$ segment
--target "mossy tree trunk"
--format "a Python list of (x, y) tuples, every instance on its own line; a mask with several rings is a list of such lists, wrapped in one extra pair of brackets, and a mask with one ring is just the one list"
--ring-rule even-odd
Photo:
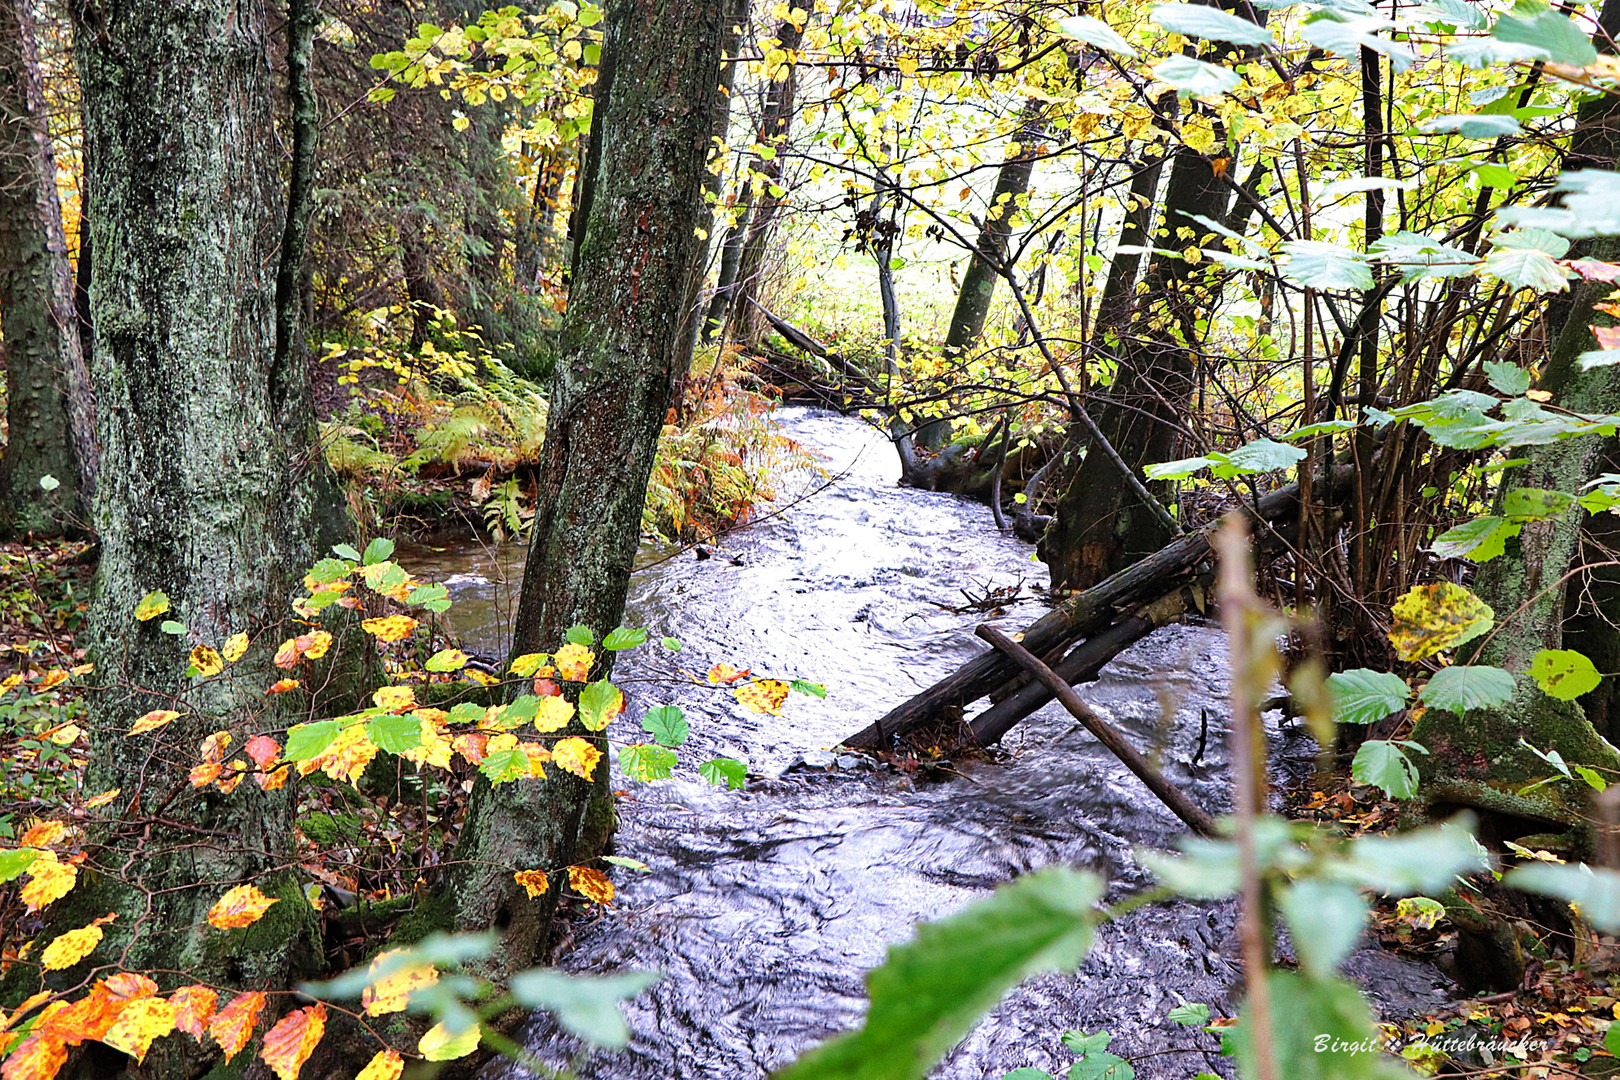
[[(569, 626), (584, 624), (600, 638), (620, 622), (638, 542), (646, 487), (677, 367), (689, 265), (701, 255), (702, 241), (695, 235), (719, 76), (725, 7), (688, 0), (616, 0), (608, 6), (603, 72), (590, 172), (594, 174), (574, 262), (570, 300), (550, 389), (551, 410), (538, 478), (540, 490), (515, 630), (515, 653), (556, 650)], [(464, 930), (499, 929), (501, 944), (487, 961), (486, 973), (498, 979), (532, 965), (542, 953), (565, 866), (596, 853), (580, 843), (583, 822), (594, 835), (611, 815), (604, 759), (592, 784), (553, 767), (545, 780), (475, 788), (451, 889), (455, 927)], [(552, 891), (542, 900), (531, 900), (512, 878), (513, 870), (535, 868), (552, 872)], [(612, 654), (603, 652), (596, 677), (609, 673)], [(606, 745), (576, 724), (563, 734), (591, 736), (605, 751)]]
[(28, 0), (0, 0), (0, 328), (6, 372), (8, 439), (0, 459), (0, 529), (48, 535), (81, 533), (88, 528), (88, 500), (94, 485), (97, 455), (94, 431), (94, 404), (83, 356), (74, 301), (74, 279), (65, 237), (32, 12)]
[[(89, 694), (87, 791), (120, 790), (92, 830), (87, 880), (57, 906), (56, 920), (73, 927), (107, 911), (121, 912), (102, 955), (121, 955), (123, 965), (223, 987), (279, 988), (319, 959), (313, 913), (286, 867), (296, 861), (292, 827), (294, 783), (272, 793), (245, 781), (228, 794), (187, 780), (204, 738), (219, 730), (242, 736), (291, 723), (264, 694), (287, 606), (316, 551), (326, 473), (314, 435), (307, 380), (288, 368), (298, 351), (278, 342), (277, 275), (301, 253), (280, 251), (288, 230), (273, 112), (266, 9), (246, 0), (99, 0), (74, 4), (75, 57), (81, 82), (93, 204), (92, 367), (104, 464), (94, 506), (103, 549), (89, 633), (96, 685)], [(210, 929), (204, 914), (228, 888), (251, 881), (281, 902), (247, 931)], [(237, 631), (252, 635), (253, 647), (223, 678), (187, 679), (188, 653), (196, 644), (217, 647)], [(183, 1044), (165, 1039), (147, 1056), (146, 1075), (190, 1075)], [(139, 715), (160, 707), (182, 712), (170, 725), (140, 737), (125, 735)], [(170, 606), (159, 618), (136, 619), (141, 598), (161, 590)]]

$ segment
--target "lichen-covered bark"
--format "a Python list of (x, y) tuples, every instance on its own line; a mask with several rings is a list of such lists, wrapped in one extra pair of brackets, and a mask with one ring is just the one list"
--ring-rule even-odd
[[(204, 738), (218, 729), (242, 734), (286, 724), (262, 694), (289, 600), (314, 554), (315, 489), (321, 463), (304, 380), (277, 377), (276, 277), (285, 225), (264, 7), (250, 0), (86, 0), (72, 9), (93, 202), (92, 361), (103, 462), (94, 515), (103, 546), (89, 633), (97, 686), (89, 697), (89, 788), (121, 790), (94, 831), (97, 873), (68, 899), (123, 914), (108, 935), (137, 943), (122, 961), (134, 970), (185, 971), (189, 981), (260, 988), (286, 985), (313, 945), (314, 917), (286, 868), (292, 861), (292, 787), (266, 793), (249, 780), (227, 795), (186, 780)], [(282, 902), (250, 930), (226, 934), (209, 928), (203, 916), (227, 887), (250, 880)], [(219, 646), (235, 631), (253, 635), (254, 647), (224, 678), (201, 681), (183, 677), (193, 645)], [(182, 711), (170, 725), (146, 736), (125, 736), (135, 718), (156, 707)], [(171, 606), (161, 618), (135, 619), (142, 596), (161, 590)], [(179, 1063), (153, 1060), (168, 1052), (160, 1041), (145, 1064), (152, 1075), (168, 1075)], [(164, 632), (164, 619), (184, 624), (183, 634)]]
[[(689, 268), (703, 244), (695, 234), (719, 74), (723, 6), (687, 0), (617, 0), (609, 6), (604, 74), (590, 169), (594, 175), (575, 258), (570, 301), (550, 390), (551, 409), (539, 473), (540, 491), (515, 632), (516, 652), (556, 649), (567, 627), (583, 623), (600, 636), (619, 624), (639, 535), (646, 486), (675, 375)], [(485, 969), (498, 978), (532, 964), (543, 946), (561, 875), (554, 874), (552, 893), (543, 901), (531, 900), (511, 878), (514, 868), (560, 869), (582, 854), (576, 847), (589, 804), (605, 796), (606, 761), (593, 785), (554, 768), (545, 780), (475, 788), (453, 891), (458, 929), (500, 929), (502, 942)]]
[[(93, 486), (96, 457), (93, 424), (93, 403), (80, 345), (72, 272), (64, 233), (32, 15), (27, 0), (0, 0), (0, 331), (6, 368), (8, 441), (0, 458), (0, 530), (56, 535), (88, 529), (87, 494)], [(41, 478), (53, 477), (57, 485), (50, 491), (40, 486)]]

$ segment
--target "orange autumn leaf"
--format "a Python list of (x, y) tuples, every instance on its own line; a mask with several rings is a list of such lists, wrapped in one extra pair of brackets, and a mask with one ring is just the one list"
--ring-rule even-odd
[(110, 803), (121, 794), (121, 788), (113, 788), (94, 796), (85, 802), (85, 808), (93, 809)]
[(417, 619), (407, 616), (398, 614), (363, 620), (361, 625), (365, 631), (382, 641), (389, 642), (401, 640), (410, 635), (418, 625)]
[(32, 862), (29, 867), (30, 880), (21, 888), (20, 896), (30, 911), (37, 911), (65, 895), (73, 888), (77, 877), (77, 868), (70, 864), (59, 861), (54, 853), (47, 851)]
[(315, 631), (306, 635), (300, 635), (282, 642), (278, 648), (274, 658), (275, 665), (284, 669), (290, 669), (303, 659), (319, 659), (327, 653), (332, 642), (332, 636), (327, 631)]
[(239, 758), (229, 763), (227, 774), (218, 779), (218, 787), (221, 792), (228, 795), (232, 793), (245, 777), (249, 766)]
[(333, 641), (332, 635), (326, 631), (318, 630), (306, 635), (300, 636), (298, 640), (307, 643), (302, 646), (303, 656), (309, 659), (320, 659), (326, 655)]
[(552, 760), (563, 769), (587, 780), (592, 779), (595, 768), (602, 755), (598, 749), (585, 739), (577, 737), (569, 737), (561, 740), (552, 749)]
[(481, 732), (472, 732), (453, 737), (452, 744), (456, 752), (461, 754), (470, 764), (477, 765), (482, 762), (486, 755), (486, 749), (489, 738), (488, 734)]
[(249, 926), (260, 919), (268, 908), (279, 901), (264, 894), (253, 884), (244, 884), (228, 890), (210, 910), (207, 917), (209, 923), (218, 929), (235, 929)]
[(781, 706), (786, 700), (790, 690), (789, 683), (774, 679), (755, 679), (748, 683), (734, 688), (733, 695), (739, 702), (757, 712), (768, 714), (779, 714)]
[(148, 976), (130, 972), (121, 972), (108, 978), (102, 984), (109, 993), (122, 1000), (132, 1000), (156, 995), (158, 991), (157, 983)]
[(47, 847), (56, 843), (67, 833), (66, 824), (60, 821), (39, 821), (29, 827), (18, 841), (20, 847)]
[(117, 1020), (100, 1041), (133, 1056), (141, 1063), (154, 1040), (170, 1033), (175, 1029), (176, 1007), (169, 1001), (157, 997), (147, 996), (129, 1001), (120, 1012)]
[(404, 1010), (412, 993), (436, 984), (440, 975), (433, 965), (424, 963), (409, 963), (405, 958), (407, 950), (393, 949), (382, 952), (373, 960), (368, 971), (374, 978), (365, 988), (362, 995), (362, 1005), (367, 1016), (379, 1016)]
[(250, 739), (244, 746), (243, 750), (247, 757), (261, 770), (266, 769), (276, 761), (281, 751), (281, 745), (273, 738), (263, 735), (257, 735)]
[(526, 870), (513, 873), (513, 880), (524, 889), (530, 898), (539, 898), (545, 895), (549, 887), (549, 876), (542, 870)]
[(178, 711), (168, 710), (152, 710), (139, 717), (127, 734), (136, 735), (151, 731), (164, 726), (181, 715)]
[(708, 681), (712, 684), (732, 684), (750, 675), (751, 669), (737, 669), (723, 662), (714, 664), (708, 672)]
[(95, 984), (86, 996), (72, 1003), (58, 1002), (49, 1005), (38, 1017), (34, 1029), (37, 1033), (59, 1039), (70, 1046), (76, 1046), (87, 1040), (100, 1040), (111, 1028), (130, 999), (110, 993), (104, 980)]
[(558, 678), (572, 682), (585, 682), (595, 659), (595, 654), (587, 647), (571, 642), (564, 645), (554, 656), (554, 664)]
[(592, 901), (606, 905), (611, 903), (615, 894), (614, 884), (601, 872), (591, 868), (571, 865), (567, 870), (571, 887)]
[(298, 688), (301, 684), (299, 680), (288, 678), (279, 680), (266, 689), (265, 694), (270, 695), (284, 693)]
[(42, 951), (40, 959), (44, 968), (49, 971), (63, 970), (72, 967), (91, 953), (99, 944), (104, 936), (103, 925), (115, 919), (117, 913), (110, 913), (84, 927), (62, 933), (52, 940)]
[(168, 997), (175, 1007), (175, 1025), (177, 1029), (200, 1041), (207, 1029), (208, 1022), (215, 1013), (218, 997), (216, 990), (200, 985), (187, 985), (176, 990)]
[(42, 1033), (32, 1035), (17, 1046), (4, 1062), (2, 1074), (5, 1080), (52, 1080), (67, 1061), (68, 1053), (66, 1045), (61, 1039), (47, 1036)]
[(309, 1059), (324, 1033), (327, 1007), (318, 1003), (290, 1013), (284, 1017), (266, 1033), (262, 1040), (261, 1057), (280, 1080), (296, 1080), (303, 1065)]
[(223, 671), (225, 661), (219, 652), (211, 647), (200, 645), (192, 649), (189, 657), (190, 665), (196, 669), (197, 676), (210, 677)]
[(69, 673), (60, 669), (53, 669), (45, 674), (36, 688), (36, 692), (42, 692), (52, 689), (69, 679)]
[(266, 995), (262, 992), (250, 992), (239, 995), (215, 1014), (208, 1024), (207, 1031), (224, 1050), (227, 1060), (235, 1056), (249, 1041), (254, 1027), (266, 1001)]
[(403, 1073), (404, 1061), (401, 1055), (392, 1049), (387, 1049), (378, 1052), (357, 1076), (355, 1080), (397, 1080)]
[(222, 764), (217, 762), (204, 762), (190, 769), (188, 775), (189, 780), (194, 788), (204, 787), (216, 780), (223, 770)]
[(528, 759), (530, 777), (543, 779), (545, 775), (544, 764), (552, 760), (552, 754), (549, 749), (537, 743), (529, 742), (518, 743), (517, 748), (523, 751)]

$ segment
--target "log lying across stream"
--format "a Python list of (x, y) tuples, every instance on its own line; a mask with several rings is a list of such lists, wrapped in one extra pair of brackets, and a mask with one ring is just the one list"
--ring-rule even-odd
[[(1153, 630), (1181, 616), (1190, 606), (1203, 607), (1211, 577), (1213, 555), (1209, 539), (1220, 524), (1219, 520), (1181, 536), (1157, 552), (1067, 600), (1027, 628), (1018, 640), (1022, 647), (1072, 684), (1091, 681), (1106, 662)], [(992, 648), (959, 667), (954, 673), (903, 703), (843, 742), (848, 748), (872, 751), (886, 750), (913, 733), (962, 716), (962, 709), (987, 696), (994, 703), (971, 721), (971, 731), (981, 746), (999, 740), (1012, 726), (1053, 699), (1050, 689), (1029, 677), (1014, 660)], [(1260, 543), (1292, 536), (1299, 517), (1299, 485), (1291, 484), (1232, 510), (1267, 526), (1255, 530)], [(1342, 464), (1333, 470), (1331, 485), (1320, 475), (1313, 488), (1323, 503), (1338, 503), (1353, 491), (1353, 469)]]

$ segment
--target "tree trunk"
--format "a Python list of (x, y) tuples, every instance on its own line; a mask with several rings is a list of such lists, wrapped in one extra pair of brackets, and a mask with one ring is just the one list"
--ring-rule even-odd
[[(8, 441), (0, 460), (0, 530), (50, 535), (87, 532), (89, 496), (93, 490), (97, 463), (93, 397), (81, 347), (74, 289), (56, 184), (56, 171), (32, 17), (26, 0), (0, 0), (0, 330), (6, 367)], [(48, 476), (56, 481), (49, 491), (40, 482)]]
[[(538, 479), (540, 491), (515, 630), (516, 653), (557, 649), (567, 627), (583, 623), (600, 638), (619, 623), (637, 545), (646, 487), (674, 376), (688, 267), (701, 250), (696, 227), (719, 74), (722, 7), (685, 0), (616, 0), (609, 7), (605, 50), (610, 83), (601, 87), (591, 166), (594, 181), (575, 260), (571, 297), (550, 392), (551, 409)], [(486, 962), (486, 973), (499, 978), (528, 967), (542, 952), (566, 865), (596, 853), (581, 849), (582, 822), (595, 828), (611, 817), (605, 760), (592, 784), (554, 768), (545, 780), (475, 789), (452, 893), (457, 929), (501, 929), (502, 943)], [(511, 877), (514, 870), (533, 868), (552, 872), (553, 888), (543, 900), (530, 900)], [(612, 654), (604, 652), (595, 677), (608, 676)], [(605, 749), (601, 737), (582, 730), (576, 722), (565, 734), (589, 736)]]
[[(1148, 295), (1128, 337), (1120, 327), (1097, 326), (1092, 337), (1118, 332), (1117, 369), (1096, 420), (1099, 429), (1133, 470), (1177, 456), (1179, 430), (1194, 386), (1192, 353), (1194, 310), (1188, 280), (1195, 268), (1180, 258), (1156, 257), (1150, 264)], [(1171, 538), (1163, 522), (1129, 488), (1119, 482), (1117, 466), (1102, 454), (1087, 454), (1060, 499), (1037, 551), (1051, 571), (1053, 587), (1084, 589), (1164, 546)], [(1196, 213), (1221, 221), (1226, 216), (1227, 192), (1210, 159), (1183, 145), (1174, 155), (1165, 200), (1163, 243), (1171, 248), (1184, 243), (1177, 230), (1190, 227), (1197, 234), (1208, 230), (1187, 216)], [(1085, 438), (1077, 432), (1068, 439), (1064, 452), (1075, 453)], [(1188, 344), (1181, 343), (1160, 324), (1173, 320)]]
[[(228, 795), (187, 781), (202, 739), (218, 729), (232, 732), (239, 747), (247, 718), (256, 730), (274, 730), (294, 719), (263, 692), (287, 603), (312, 559), (323, 461), (315, 443), (307, 383), (278, 369), (277, 273), (300, 253), (277, 250), (288, 235), (273, 117), (265, 8), (242, 0), (189, 5), (168, 0), (101, 0), (74, 5), (75, 53), (84, 99), (84, 124), (93, 193), (92, 364), (104, 461), (94, 509), (103, 547), (89, 634), (98, 685), (90, 694), (88, 783), (92, 790), (121, 789), (93, 834), (97, 875), (70, 895), (58, 919), (119, 911), (107, 933), (128, 969), (173, 973), (221, 987), (276, 988), (321, 961), (314, 915), (293, 876), (292, 785), (270, 793), (247, 781)], [(281, 903), (225, 949), (204, 914), (227, 888), (250, 880)], [(227, 677), (195, 682), (184, 675), (193, 645), (219, 646), (237, 631), (253, 635), (254, 645)], [(153, 1075), (188, 1075), (184, 1045), (164, 1039), (155, 1046), (144, 1067)], [(158, 708), (182, 711), (171, 724), (145, 736), (125, 736), (137, 717)], [(169, 597), (163, 618), (136, 619), (137, 604), (155, 590)], [(184, 625), (181, 633), (164, 632), (164, 619)]]

